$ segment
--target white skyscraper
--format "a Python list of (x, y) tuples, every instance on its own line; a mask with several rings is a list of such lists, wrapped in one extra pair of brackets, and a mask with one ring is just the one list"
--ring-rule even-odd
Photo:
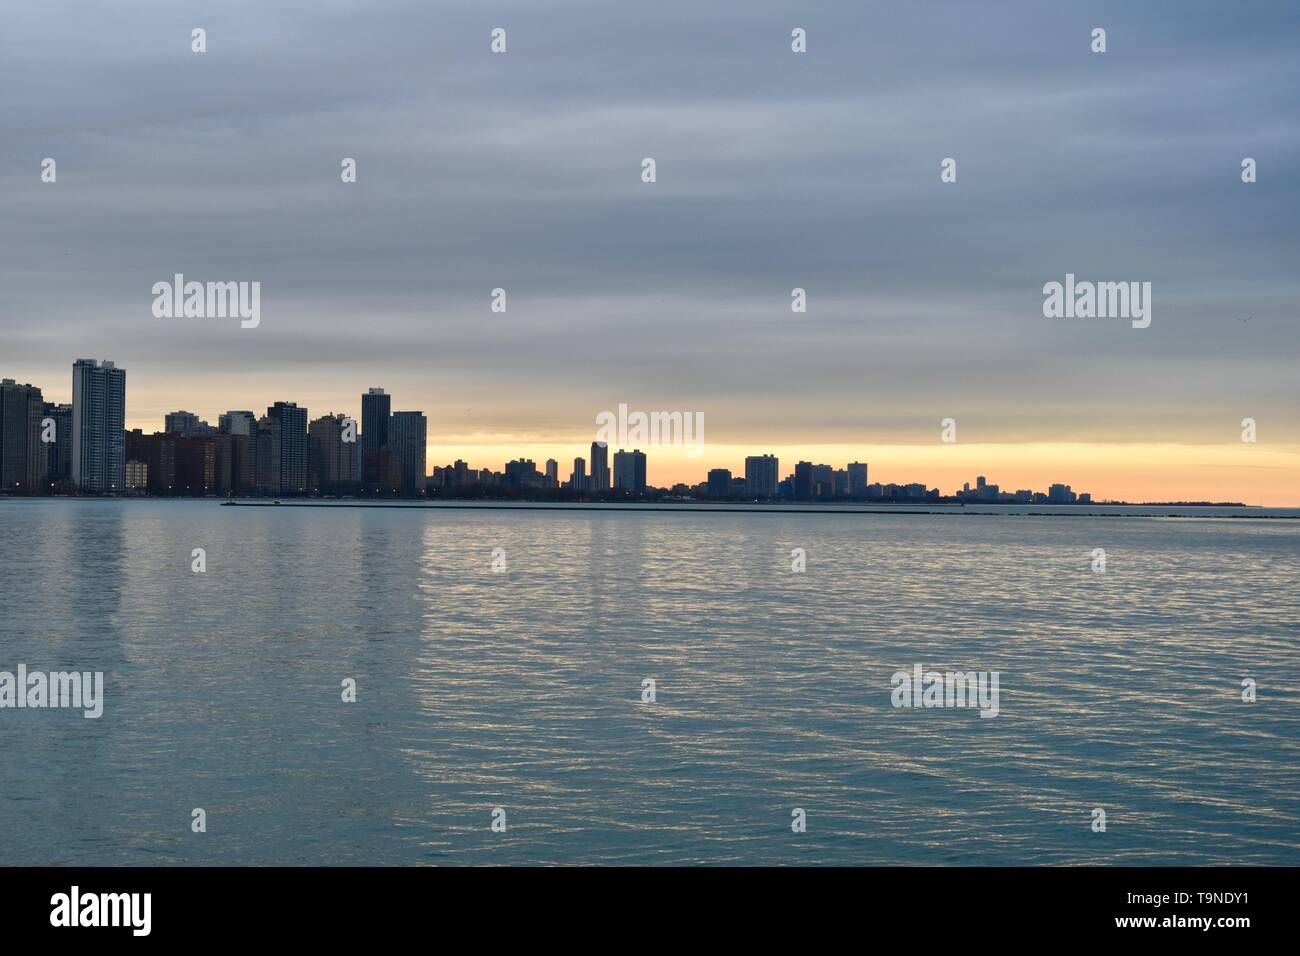
[(78, 359), (73, 367), (72, 435), (71, 460), (72, 480), (82, 492), (121, 493), (125, 487), (125, 371), (106, 360), (101, 364), (92, 359)]

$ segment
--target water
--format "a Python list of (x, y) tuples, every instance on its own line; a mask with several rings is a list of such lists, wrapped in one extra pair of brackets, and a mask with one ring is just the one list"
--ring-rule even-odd
[[(0, 859), (6, 864), (261, 864), (674, 863), (793, 864), (1300, 864), (1300, 601), (1300, 521), (934, 515), (704, 514), (219, 507), (206, 501), (0, 500), (0, 670), (104, 670), (107, 701), (98, 721), (69, 710), (0, 710)], [(982, 720), (974, 710), (892, 708), (890, 675), (913, 666), (1000, 671), (1000, 716)], [(790, 572), (791, 548), (806, 549), (807, 573)], [(806, 809), (808, 832), (791, 833), (791, 809)], [(1258, 702), (1240, 701), (1242, 678), (1258, 681)], [(1108, 572), (1091, 572), (1093, 548), (1107, 549)], [(190, 832), (194, 807), (207, 810), (207, 833)], [(1108, 832), (1091, 832), (1092, 808), (1106, 809)], [(641, 681), (657, 680), (657, 703), (641, 703)], [(194, 547), (206, 549), (207, 573), (190, 571)], [(358, 702), (341, 701), (343, 679), (357, 680)], [(489, 829), (495, 807), (506, 810), (507, 832)], [(492, 549), (504, 548), (507, 571), (491, 572)]]

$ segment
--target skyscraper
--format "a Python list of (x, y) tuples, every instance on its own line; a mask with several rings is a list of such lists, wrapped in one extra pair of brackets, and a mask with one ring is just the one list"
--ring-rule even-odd
[(765, 454), (760, 456), (748, 456), (745, 461), (745, 474), (746, 492), (751, 498), (775, 498), (777, 493), (779, 461), (774, 455)]
[(812, 469), (813, 497), (829, 497), (833, 495), (835, 490), (835, 471), (832, 466), (824, 464), (814, 464)]
[(56, 488), (60, 485), (71, 481), (72, 413), (72, 404), (58, 404), (46, 402), (43, 409), (43, 418), (53, 419), (55, 429), (55, 441), (48, 443), (48, 456), (46, 480), (47, 484)]
[(813, 495), (813, 463), (806, 461), (801, 461), (796, 464), (794, 475), (793, 492), (795, 498), (801, 500), (811, 499)]
[(570, 480), (570, 489), (581, 492), (587, 490), (587, 486), (588, 482), (585, 471), (585, 460), (579, 456), (574, 459), (573, 470)]
[(361, 463), (363, 482), (368, 489), (374, 490), (381, 482), (379, 452), (388, 444), (388, 433), (391, 410), (391, 396), (387, 395), (383, 388), (370, 388), (362, 397)]
[(848, 492), (851, 497), (865, 497), (868, 483), (868, 467), (866, 463), (851, 462), (847, 464), (848, 482)]
[(41, 424), (45, 406), (40, 388), (27, 384), (19, 385), (12, 379), (4, 379), (0, 384), (0, 488), (35, 493), (43, 489), (48, 468), (48, 450), (41, 440)]
[(591, 444), (591, 491), (605, 491), (610, 489), (610, 474), (608, 462), (608, 443), (596, 441)]
[(362, 429), (361, 433), (363, 449), (376, 451), (388, 443), (389, 420), (391, 415), (391, 396), (387, 395), (383, 388), (371, 388), (362, 397)]
[(255, 486), (258, 494), (279, 495), (280, 480), (281, 420), (267, 415), (258, 420), (255, 441)]
[(614, 456), (614, 486), (620, 490), (633, 494), (645, 493), (646, 487), (646, 455), (635, 448), (631, 453), (620, 449)]
[(222, 494), (243, 495), (258, 491), (256, 472), (258, 420), (252, 411), (245, 410), (231, 410), (219, 416), (219, 432), (216, 443), (216, 490)]
[(357, 443), (344, 441), (344, 424), (349, 417), (342, 414), (331, 414), (312, 421), (308, 429), (308, 489), (314, 494), (347, 494), (355, 492)]
[(290, 402), (278, 402), (267, 409), (267, 417), (279, 421), (279, 474), (278, 493), (284, 495), (305, 494), (307, 490), (307, 409)]
[(558, 462), (553, 458), (547, 460), (545, 466), (546, 486), (549, 488), (557, 488), (559, 484), (558, 479)]
[(106, 359), (102, 364), (92, 359), (77, 359), (73, 366), (72, 438), (71, 459), (72, 480), (82, 492), (101, 493), (120, 493), (125, 485), (125, 371)]
[(426, 472), (426, 448), (427, 420), (423, 413), (416, 411), (399, 411), (392, 414), (388, 428), (387, 441), (389, 448), (399, 462), (401, 474), (401, 493), (408, 496), (417, 494), (421, 491)]

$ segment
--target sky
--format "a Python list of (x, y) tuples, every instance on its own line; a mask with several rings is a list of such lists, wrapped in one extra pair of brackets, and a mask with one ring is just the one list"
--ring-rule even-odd
[[(1300, 504), (1298, 396), (1300, 7), (1272, 2), (1041, 3), (681, 2), (177, 2), (10, 4), (0, 27), (0, 374), (42, 386), (47, 399), (68, 401), (74, 358), (109, 358), (127, 369), (128, 427), (161, 428), (165, 412), (186, 408), (215, 423), (219, 412), (295, 400), (312, 414), (360, 412), (360, 393), (376, 385), (429, 417), (429, 468), (461, 458), (491, 469), (516, 456), (560, 459), (562, 477), (594, 437), (596, 414), (619, 407), (704, 414), (705, 454), (648, 448), (651, 484), (702, 480), (707, 467), (742, 469), (744, 455), (777, 451), (785, 476), (796, 460), (869, 462), (872, 481), (919, 482), (948, 491), (982, 473), (1008, 490), (1064, 482), (1103, 498)], [(1152, 323), (1043, 317), (1043, 285), (1071, 273), (1082, 280), (1151, 282)], [(179, 273), (192, 280), (260, 282), (261, 321), (154, 317), (152, 286)], [(1242, 158), (1256, 159), (1258, 182), (1241, 182)], [(357, 182), (340, 181), (342, 158), (357, 160)], [(191, 52), (193, 28), (207, 30), (207, 53)], [(940, 442), (942, 419), (957, 421), (957, 442)], [(792, 29), (806, 30), (807, 53), (791, 52)], [(1106, 53), (1091, 52), (1093, 28), (1106, 29)], [(491, 52), (492, 29), (506, 30), (506, 53)], [(793, 288), (806, 289), (807, 312), (791, 311)], [(44, 158), (56, 160), (57, 182), (41, 182)], [(956, 182), (941, 182), (943, 159), (956, 159)], [(1256, 420), (1257, 442), (1240, 441), (1246, 417)], [(506, 312), (490, 310), (494, 288), (506, 290)], [(656, 182), (642, 182), (643, 158), (656, 160)]]

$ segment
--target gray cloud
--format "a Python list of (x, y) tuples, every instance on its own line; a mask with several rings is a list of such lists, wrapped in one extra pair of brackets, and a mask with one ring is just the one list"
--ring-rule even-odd
[[(133, 387), (165, 381), (182, 408), (186, 380), (229, 378), (235, 407), (286, 398), (281, 383), (323, 377), (343, 397), (372, 384), (402, 384), (397, 404), (437, 412), (471, 393), (483, 429), (553, 428), (621, 400), (710, 411), (713, 435), (902, 440), (958, 408), (1006, 440), (1086, 435), (1213, 440), (1241, 408), (1276, 423), (1272, 435), (1300, 441), (1295, 415), (1298, 109), (1300, 14), (1279, 4), (1095, 4), (1086, 9), (1036, 3), (822, 4), (460, 4), (332, 3), (135, 4), (121, 10), (80, 3), (12, 10), (0, 39), (0, 193), (0, 324), (5, 372), (63, 387), (76, 355), (112, 356), (131, 370)], [(1041, 285), (1070, 271), (1083, 278), (1151, 280), (1157, 293), (1153, 328), (1043, 320)], [(252, 333), (208, 320), (154, 320), (149, 287), (177, 271), (198, 279), (257, 279), (263, 283), (263, 326)], [(808, 288), (810, 314), (789, 313), (791, 287)], [(1088, 31), (1106, 26), (1111, 51), (1089, 54)], [(360, 183), (337, 181), (342, 156), (358, 158)], [(1260, 183), (1239, 183), (1241, 157), (1259, 159)], [(488, 31), (507, 28), (510, 53), (489, 54)], [(38, 182), (41, 157), (59, 160), (58, 185)], [(957, 157), (958, 184), (939, 184), (938, 161)], [(190, 27), (208, 29), (209, 53), (189, 53)], [(789, 53), (791, 27), (808, 29), (810, 53)], [(509, 313), (489, 314), (488, 291), (507, 288)], [(639, 163), (655, 156), (660, 182), (642, 185)]]

